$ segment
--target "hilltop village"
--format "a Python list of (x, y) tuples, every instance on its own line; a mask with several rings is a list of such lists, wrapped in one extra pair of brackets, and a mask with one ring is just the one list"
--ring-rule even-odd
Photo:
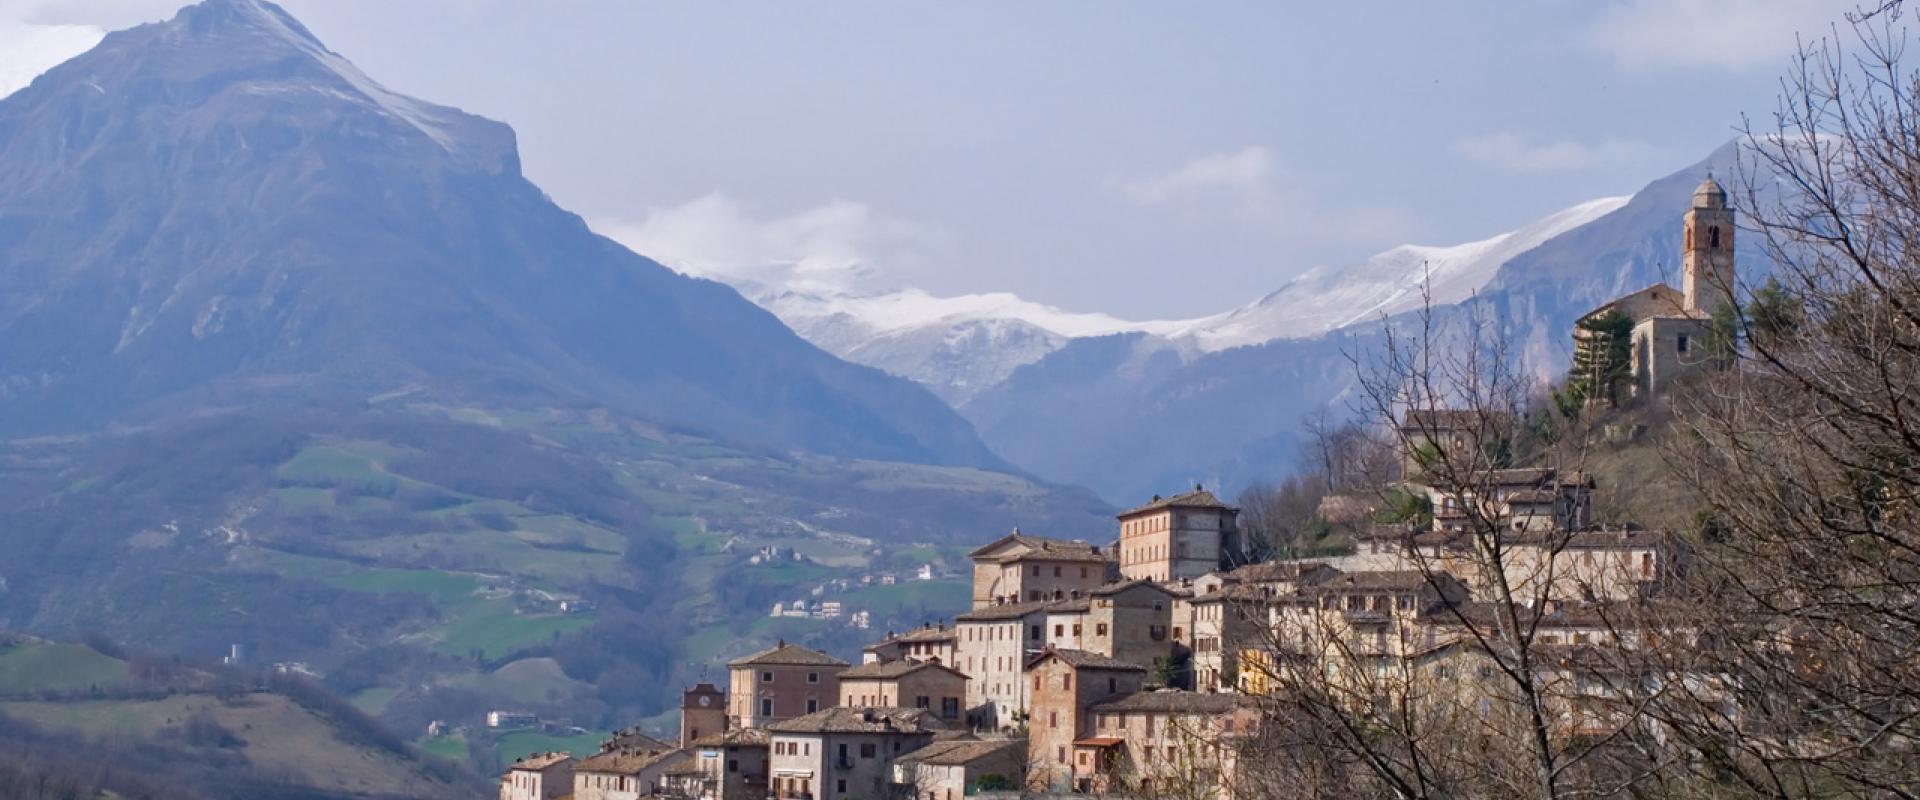
[[(1572, 674), (1584, 652), (1634, 646), (1634, 612), (1658, 605), (1664, 590), (1686, 572), (1688, 549), (1678, 535), (1593, 519), (1596, 475), (1547, 467), (1512, 468), (1486, 456), (1514, 422), (1496, 411), (1419, 407), (1399, 419), (1401, 490), (1429, 511), (1412, 520), (1370, 524), (1349, 556), (1238, 564), (1241, 513), (1201, 486), (1123, 511), (1110, 543), (1063, 540), (1014, 531), (972, 551), (972, 607), (948, 621), (887, 635), (867, 646), (858, 665), (788, 641), (729, 663), (726, 687), (701, 684), (685, 692), (677, 741), (621, 731), (593, 754), (536, 753), (513, 763), (501, 779), (501, 800), (621, 800), (649, 796), (710, 800), (845, 800), (891, 796), (946, 800), (997, 792), (1151, 795), (1176, 785), (1190, 797), (1233, 798), (1246, 766), (1245, 744), (1261, 734), (1261, 702), (1307, 675), (1362, 702), (1378, 702), (1417, 681), (1474, 695), (1495, 671), (1476, 638), (1524, 624), (1534, 648)], [(1582, 350), (1629, 349), (1623, 369), (1629, 392), (1649, 392), (1712, 361), (1703, 344), (1732, 277), (1733, 221), (1724, 190), (1708, 176), (1685, 213), (1682, 290), (1658, 284), (1596, 309), (1574, 335)], [(1612, 721), (1581, 680), (1564, 681), (1571, 689), (1545, 703), (1561, 733), (1604, 735)]]

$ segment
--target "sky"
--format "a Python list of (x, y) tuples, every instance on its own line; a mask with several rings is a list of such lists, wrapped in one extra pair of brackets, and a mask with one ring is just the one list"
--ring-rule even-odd
[[(322, 40), (392, 89), (512, 124), (529, 177), (599, 230), (682, 270), (712, 275), (762, 274), (770, 264), (822, 286), (866, 291), (913, 286), (944, 294), (1003, 290), (1064, 308), (1140, 319), (1200, 316), (1248, 303), (1312, 266), (1350, 264), (1400, 243), (1447, 245), (1489, 237), (1588, 199), (1623, 194), (1699, 160), (1736, 135), (1744, 114), (1765, 125), (1798, 37), (1822, 37), (1854, 0), (1457, 0), (1453, 2), (1015, 2), (649, 3), (608, 0), (283, 0)], [(97, 41), (103, 31), (168, 17), (182, 0), (0, 0), (0, 95)]]

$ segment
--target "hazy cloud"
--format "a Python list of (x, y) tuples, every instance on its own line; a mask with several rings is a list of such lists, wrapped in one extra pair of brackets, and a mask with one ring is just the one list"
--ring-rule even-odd
[(744, 281), (795, 288), (848, 288), (869, 282), (875, 275), (877, 263), (895, 264), (912, 260), (912, 252), (933, 234), (923, 226), (882, 217), (860, 202), (836, 201), (784, 216), (757, 218), (728, 196), (714, 192), (677, 207), (650, 209), (641, 221), (600, 220), (593, 227), (637, 252), (683, 272), (733, 282)]
[(1659, 148), (1645, 142), (1634, 140), (1607, 139), (1591, 144), (1572, 140), (1536, 141), (1527, 136), (1510, 132), (1496, 132), (1489, 134), (1458, 139), (1454, 144), (1454, 149), (1469, 158), (1513, 171), (1530, 172), (1568, 171), (1642, 163), (1660, 154)]
[(1192, 160), (1170, 172), (1150, 178), (1128, 181), (1122, 187), (1125, 194), (1135, 202), (1150, 205), (1178, 202), (1201, 195), (1223, 191), (1247, 199), (1257, 199), (1271, 193), (1271, 180), (1276, 167), (1272, 154), (1264, 147), (1250, 146), (1236, 152), (1207, 155)]
[(1708, 67), (1737, 72), (1764, 67), (1784, 67), (1797, 33), (1811, 41), (1826, 35), (1835, 23), (1845, 24), (1841, 16), (1859, 6), (1858, 0), (1615, 0), (1604, 7), (1578, 40), (1589, 49), (1611, 55), (1622, 67)]

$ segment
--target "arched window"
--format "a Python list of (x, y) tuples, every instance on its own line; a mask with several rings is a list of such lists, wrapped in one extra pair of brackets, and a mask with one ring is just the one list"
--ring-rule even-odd
[(1718, 249), (1720, 246), (1720, 230), (1717, 226), (1709, 227), (1709, 249)]

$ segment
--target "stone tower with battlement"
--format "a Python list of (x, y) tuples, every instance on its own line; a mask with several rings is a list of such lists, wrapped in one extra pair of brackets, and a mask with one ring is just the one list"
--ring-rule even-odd
[(1693, 194), (1691, 206), (1684, 216), (1683, 251), (1683, 289), (1685, 309), (1709, 318), (1728, 301), (1734, 284), (1734, 210), (1728, 206), (1726, 191), (1709, 175)]

